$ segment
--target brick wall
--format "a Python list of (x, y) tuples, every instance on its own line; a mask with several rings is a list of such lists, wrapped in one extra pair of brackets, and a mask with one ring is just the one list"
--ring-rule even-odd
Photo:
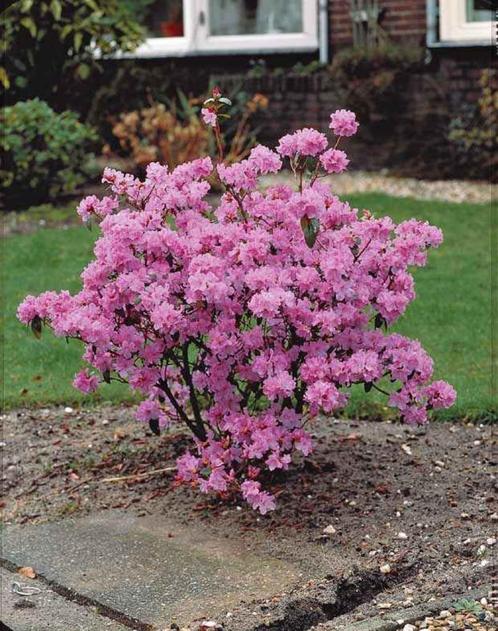
[[(382, 11), (380, 23), (382, 27), (388, 34), (390, 38), (396, 41), (409, 41), (425, 45), (426, 23), (426, 0), (379, 0), (379, 7)], [(332, 51), (352, 44), (352, 29), (350, 11), (350, 0), (329, 0), (330, 38), (330, 43)]]

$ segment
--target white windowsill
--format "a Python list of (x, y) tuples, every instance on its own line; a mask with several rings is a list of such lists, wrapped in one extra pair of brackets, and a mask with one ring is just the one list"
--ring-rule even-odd
[(440, 0), (440, 22), (439, 45), (448, 47), (451, 46), (460, 47), (469, 46), (494, 46), (494, 33), (496, 26), (493, 21), (473, 22), (467, 22), (466, 4), (465, 0)]

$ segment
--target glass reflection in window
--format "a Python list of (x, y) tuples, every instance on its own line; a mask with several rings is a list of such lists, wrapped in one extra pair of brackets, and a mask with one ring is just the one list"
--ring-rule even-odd
[(209, 19), (211, 35), (235, 35), (258, 34), (297, 33), (303, 32), (302, 0), (209, 0)]

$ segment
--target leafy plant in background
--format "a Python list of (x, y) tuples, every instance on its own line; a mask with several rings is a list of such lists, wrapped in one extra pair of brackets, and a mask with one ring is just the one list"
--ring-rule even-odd
[[(413, 280), (408, 267), (425, 265), (428, 247), (437, 247), (443, 239), (440, 229), (412, 219), (397, 225), (388, 217), (377, 219), (365, 210), (362, 214), (339, 200), (321, 177), (346, 170), (349, 158), (337, 145), (357, 132), (358, 124), (352, 111), (340, 110), (331, 115), (332, 140), (310, 127), (282, 137), (275, 152), (258, 144), (245, 160), (234, 164), (226, 164), (221, 129), (229, 100), (214, 92), (201, 109), (202, 118), (214, 135), (219, 155), (215, 166), (209, 157), (195, 159), (172, 170), (158, 163), (148, 164), (145, 180), (106, 168), (103, 179), (110, 193), (101, 199), (90, 195), (77, 208), (83, 221), (101, 220), (94, 260), (82, 272), (83, 289), (73, 297), (66, 291), (28, 296), (18, 308), (18, 318), (40, 336), (45, 325), (58, 336), (76, 339), (85, 344), (84, 360), (92, 367), (77, 374), (73, 384), (83, 392), (92, 392), (102, 383), (123, 382), (146, 397), (137, 409), (137, 419), (150, 425), (155, 434), (170, 423), (181, 423), (193, 433), (193, 448), (178, 459), (178, 479), (208, 492), (226, 495), (237, 493), (262, 514), (275, 508), (275, 498), (265, 486), (270, 472), (289, 468), (294, 453), (310, 454), (314, 444), (308, 429), (321, 413), (330, 414), (344, 407), (352, 384), (363, 384), (366, 391), (380, 389), (408, 423), (426, 423), (428, 409), (449, 407), (455, 400), (455, 390), (443, 381), (430, 382), (434, 365), (418, 341), (388, 331), (415, 297)], [(295, 185), (277, 185), (259, 191), (260, 176), (280, 171), (287, 161), (295, 176)], [(225, 190), (216, 209), (205, 200), (213, 176)]]
[(148, 16), (151, 8), (158, 0), (121, 0), (121, 4), (125, 7), (138, 23), (143, 24)]
[[(122, 154), (131, 157), (139, 170), (143, 170), (150, 162), (158, 161), (168, 165), (171, 169), (185, 162), (200, 156), (212, 155), (215, 151), (214, 140), (212, 135), (201, 121), (199, 115), (201, 101), (197, 99), (189, 99), (179, 90), (176, 100), (168, 100), (168, 104), (154, 103), (140, 110), (121, 114), (118, 121), (113, 127), (113, 133), (118, 140)], [(226, 162), (235, 162), (245, 157), (256, 142), (255, 130), (250, 127), (250, 119), (258, 110), (267, 108), (267, 99), (262, 95), (257, 94), (247, 100), (237, 99), (233, 108), (235, 113), (227, 120), (222, 140), (226, 146)]]
[(88, 164), (91, 150), (96, 142), (97, 138), (94, 130), (78, 121), (77, 114), (69, 111), (55, 113), (44, 100), (34, 99), (3, 108), (0, 112), (0, 121), (3, 133), (0, 137), (0, 146), (2, 153), (0, 164), (0, 189), (4, 205), (9, 207), (24, 206), (39, 203), (63, 193), (73, 192), (76, 186), (82, 183), (88, 175)]
[(458, 154), (459, 161), (465, 166), (467, 176), (481, 177), (483, 179), (489, 178), (493, 180), (497, 180), (498, 160), (498, 92), (496, 84), (497, 74), (490, 69), (486, 69), (481, 74), (479, 82), (481, 94), (476, 105), (472, 106), (461, 116), (452, 120), (450, 124), (449, 139)]
[(0, 78), (5, 89), (8, 103), (37, 96), (46, 100), (52, 105), (64, 106), (61, 93), (68, 94), (74, 85), (88, 80), (94, 70), (101, 68), (95, 52), (97, 48), (101, 58), (123, 51), (132, 51), (142, 40), (144, 32), (119, 0), (20, 0), (3, 11), (1, 19), (2, 28)]
[(343, 98), (346, 104), (357, 111), (364, 121), (384, 119), (390, 119), (397, 103), (403, 98), (402, 82), (414, 71), (422, 66), (423, 58), (423, 51), (420, 47), (402, 46), (385, 41), (382, 45), (372, 48), (359, 47), (341, 50), (335, 55), (329, 71), (334, 81), (343, 93)]

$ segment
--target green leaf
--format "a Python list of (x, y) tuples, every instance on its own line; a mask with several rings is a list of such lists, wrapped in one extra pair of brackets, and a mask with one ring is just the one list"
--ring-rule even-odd
[(8, 90), (10, 86), (10, 81), (7, 73), (5, 69), (6, 68), (0, 67), (0, 82), (4, 88), (4, 89)]
[(381, 326), (387, 327), (387, 323), (383, 316), (379, 313), (376, 314), (374, 325), (375, 323), (375, 329), (383, 327)]
[(157, 419), (150, 419), (149, 422), (149, 426), (153, 434), (157, 435), (158, 436), (160, 435), (159, 420)]
[(31, 322), (31, 329), (36, 339), (40, 339), (41, 338), (42, 328), (42, 321), (40, 317), (39, 316), (35, 316)]
[(83, 37), (82, 33), (80, 32), (76, 32), (74, 35), (74, 39), (73, 37), (75, 51), (79, 51), (80, 48), (82, 43)]
[(25, 17), (20, 20), (20, 24), (26, 28), (30, 33), (33, 38), (35, 38), (37, 30), (36, 25), (33, 19), (29, 17)]
[(91, 68), (88, 64), (84, 63), (78, 65), (77, 69), (77, 73), (80, 79), (84, 80), (88, 79), (91, 73)]
[(59, 0), (51, 0), (50, 6), (52, 14), (57, 22), (60, 20), (62, 15), (62, 6)]
[(301, 228), (302, 228), (305, 241), (309, 248), (313, 247), (315, 243), (319, 233), (320, 225), (319, 220), (316, 218), (309, 219), (308, 217), (303, 217), (301, 220)]

